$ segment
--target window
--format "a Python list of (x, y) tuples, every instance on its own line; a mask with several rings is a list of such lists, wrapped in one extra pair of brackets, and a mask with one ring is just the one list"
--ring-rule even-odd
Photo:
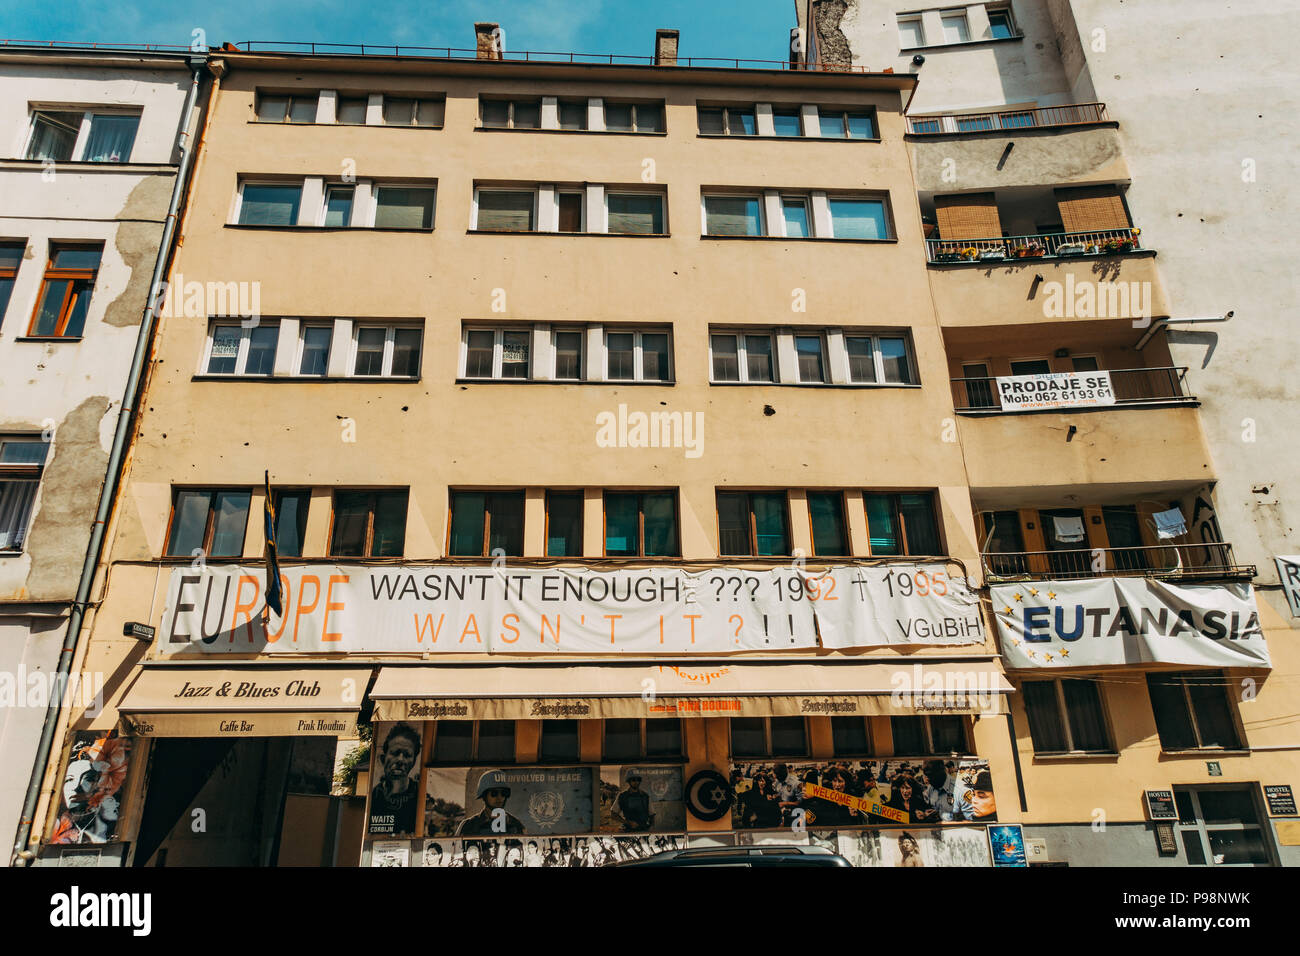
[(719, 551), (720, 556), (777, 556), (790, 554), (787, 495), (783, 492), (728, 492), (718, 491), (717, 496)]
[(422, 335), (421, 329), (412, 327), (359, 325), (355, 327), (353, 375), (360, 377), (406, 377), (413, 378), (419, 376)]
[(1178, 816), (1177, 828), (1190, 865), (1242, 865), (1265, 866), (1274, 862), (1262, 824), (1256, 786), (1233, 787), (1174, 788), (1174, 798)]
[(586, 100), (570, 100), (560, 99), (557, 104), (558, 120), (560, 129), (569, 130), (587, 130), (588, 104)]
[(579, 721), (575, 719), (548, 719), (542, 721), (538, 753), (539, 761), (545, 763), (565, 763), (576, 762), (581, 759)]
[(31, 337), (55, 337), (78, 338), (82, 335), (102, 253), (102, 246), (69, 245), (52, 243), (48, 262), (28, 333)]
[(1147, 681), (1162, 750), (1173, 751), (1204, 749), (1241, 750), (1242, 744), (1231, 710), (1225, 677), (1221, 671), (1207, 671), (1147, 674)]
[(606, 331), (607, 370), (606, 378), (610, 381), (670, 381), (669, 335), (665, 332), (619, 331)]
[(756, 114), (753, 106), (743, 107), (728, 107), (698, 108), (699, 133), (709, 135), (730, 135), (753, 136), (757, 134)]
[(482, 125), (489, 128), (540, 129), (541, 103), (540, 99), (500, 100), (482, 99), (481, 104)]
[(782, 197), (782, 210), (785, 226), (785, 234), (787, 238), (808, 238), (811, 234), (810, 218), (807, 199), (800, 197)]
[(333, 522), (330, 555), (340, 557), (399, 557), (403, 556), (408, 499), (408, 491), (404, 489), (395, 491), (340, 490), (333, 494)]
[(586, 336), (583, 330), (556, 330), (553, 334), (553, 347), (555, 359), (554, 378), (558, 380), (578, 380), (582, 379), (583, 363), (583, 350)]
[(0, 323), (3, 321), (16, 279), (18, 270), (25, 253), (26, 243), (21, 241), (18, 242), (0, 242)]
[(618, 132), (660, 133), (664, 131), (664, 110), (662, 102), (656, 103), (611, 103), (606, 101), (604, 105), (606, 131)]
[(485, 231), (499, 231), (528, 232), (535, 231), (535, 195), (534, 191), (494, 190), (479, 190), (477, 194), (477, 215), (475, 229)]
[(776, 381), (773, 353), (772, 335), (766, 332), (760, 333), (721, 332), (710, 334), (712, 382), (744, 382), (771, 383)]
[(300, 354), (298, 366), (298, 374), (306, 376), (325, 376), (328, 371), (328, 365), (333, 333), (333, 325), (309, 325), (305, 324), (300, 326)]
[(803, 128), (801, 111), (797, 109), (773, 109), (773, 118), (774, 132), (776, 136), (793, 137), (799, 137), (803, 135)]
[(515, 759), (515, 722), (511, 720), (439, 720), (428, 723), (434, 734), (431, 760), (435, 763), (456, 765), (513, 763)]
[(239, 224), (285, 226), (298, 224), (302, 189), (301, 184), (262, 184), (246, 183), (242, 188), (239, 207)]
[(806, 725), (803, 717), (729, 718), (731, 757), (757, 757), (804, 756), (808, 754), (808, 745)]
[(546, 557), (576, 557), (583, 555), (583, 520), (584, 496), (581, 491), (546, 491)]
[(955, 715), (932, 716), (924, 715), (914, 716), (891, 716), (891, 727), (893, 739), (893, 752), (897, 755), (964, 754), (969, 752), (967, 741), (965, 719)]
[(444, 123), (444, 99), (418, 99), (384, 96), (382, 113), (384, 124), (396, 126), (442, 127)]
[(830, 198), (828, 201), (833, 238), (870, 239), (888, 239), (889, 235), (884, 201), (877, 199), (856, 199)]
[(435, 189), (427, 187), (380, 186), (376, 193), (375, 227), (383, 228), (432, 229), (434, 220)]
[(557, 231), (564, 233), (579, 233), (585, 230), (585, 194), (581, 192), (560, 191), (557, 195)]
[(898, 555), (931, 556), (943, 554), (935, 514), (933, 493), (864, 493), (871, 555)]
[(843, 495), (839, 492), (808, 492), (807, 497), (812, 534), (813, 554), (817, 556), (845, 556), (850, 554), (845, 520)]
[(166, 555), (170, 557), (191, 557), (197, 550), (209, 557), (235, 557), (243, 555), (251, 492), (247, 490), (187, 490), (176, 490)]
[(368, 96), (338, 96), (336, 103), (336, 122), (343, 125), (366, 125), (368, 106)]
[(678, 540), (676, 491), (662, 492), (606, 492), (604, 498), (605, 524), (605, 556), (650, 557), (676, 557), (680, 554)]
[(706, 196), (704, 200), (705, 220), (705, 234), (712, 236), (759, 236), (763, 234), (761, 209), (762, 204), (758, 196)]
[(664, 234), (663, 199), (661, 195), (642, 193), (638, 194), (607, 194), (608, 222), (608, 232), (615, 234), (637, 234), (660, 235)]
[(831, 723), (833, 751), (835, 756), (869, 756), (873, 754), (867, 718), (858, 716), (831, 716)]
[(944, 43), (955, 43), (966, 42), (970, 40), (966, 15), (963, 11), (954, 13), (944, 13), (941, 18), (944, 39)]
[(527, 328), (497, 328), (493, 329), (466, 329), (465, 334), (465, 354), (464, 377), (505, 380), (528, 380), (531, 376), (531, 352), (532, 330)]
[(265, 122), (290, 123), (314, 123), (317, 115), (318, 93), (312, 92), (292, 95), (272, 94), (262, 94), (259, 98), (257, 109), (257, 120)]
[(309, 489), (273, 490), (273, 503), (275, 515), (274, 531), (277, 557), (302, 557), (311, 494)]
[(355, 188), (351, 186), (329, 185), (326, 190), (324, 217), (323, 225), (330, 227), (348, 227), (351, 223)]
[(925, 42), (922, 21), (919, 17), (899, 19), (898, 25), (901, 50), (923, 46)]
[(679, 758), (683, 756), (681, 722), (675, 719), (609, 718), (603, 721), (603, 736), (602, 759), (609, 761), (629, 761), (662, 758)]
[(33, 436), (0, 436), (0, 552), (21, 552), (28, 529), (32, 509), (48, 452), (48, 443)]
[(822, 383), (826, 382), (823, 339), (821, 335), (794, 335), (794, 342), (800, 383)]
[(1006, 39), (1016, 36), (1014, 24), (1009, 9), (995, 10), (991, 9), (987, 11), (992, 39)]
[(1086, 678), (1066, 678), (1062, 679), (1023, 681), (1021, 688), (1035, 754), (1096, 753), (1111, 753), (1115, 751), (1107, 728), (1098, 681)]
[(510, 556), (523, 556), (524, 495), (522, 491), (504, 492), (453, 491), (451, 495), (449, 543), (448, 552), (451, 556), (485, 557), (500, 553)]
[(252, 327), (244, 327), (239, 323), (214, 323), (210, 330), (205, 374), (235, 376), (270, 376), (273, 371), (279, 332), (279, 324), (274, 322), (262, 322)]
[(907, 339), (899, 336), (846, 334), (844, 340), (849, 362), (849, 380), (857, 384), (917, 384), (912, 370)]
[(819, 110), (819, 125), (821, 136), (827, 138), (872, 139), (877, 138), (875, 119), (872, 112), (836, 110)]
[[(33, 110), (31, 136), (25, 158), (48, 161), (78, 161), (100, 163), (129, 163), (140, 119), (140, 113), (112, 112), (96, 112), (81, 110)], [(85, 128), (84, 144), (77, 156), (77, 145)]]

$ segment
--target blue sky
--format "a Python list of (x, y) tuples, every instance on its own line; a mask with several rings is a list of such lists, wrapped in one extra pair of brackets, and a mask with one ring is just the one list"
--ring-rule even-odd
[(473, 48), (473, 21), (501, 22), (508, 52), (526, 50), (651, 55), (656, 27), (681, 30), (681, 56), (786, 59), (789, 29), (795, 24), (793, 0), (599, 0), (165, 0), (7, 0), (0, 7), (0, 38), (88, 42), (189, 44), (192, 29), (204, 28), (209, 45), (263, 39)]

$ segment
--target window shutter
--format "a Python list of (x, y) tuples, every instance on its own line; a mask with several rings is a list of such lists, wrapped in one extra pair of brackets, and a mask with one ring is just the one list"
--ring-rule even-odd
[(1068, 232), (1084, 232), (1130, 228), (1130, 222), (1117, 186), (1107, 185), (1092, 187), (1075, 187), (1055, 190), (1064, 230)]
[(935, 204), (940, 238), (946, 240), (1002, 238), (1002, 231), (994, 194), (989, 193), (935, 196)]

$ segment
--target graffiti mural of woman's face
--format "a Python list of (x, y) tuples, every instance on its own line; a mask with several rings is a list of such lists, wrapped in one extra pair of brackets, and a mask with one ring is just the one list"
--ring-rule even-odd
[(95, 770), (92, 762), (88, 760), (76, 760), (69, 763), (63, 787), (64, 802), (69, 809), (76, 810), (84, 809), (98, 785), (99, 773)]

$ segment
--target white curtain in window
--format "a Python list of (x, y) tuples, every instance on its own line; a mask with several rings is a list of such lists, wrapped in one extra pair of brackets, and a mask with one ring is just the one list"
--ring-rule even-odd
[(28, 522), (39, 482), (35, 480), (15, 480), (0, 482), (0, 550), (21, 550), (26, 535)]
[(84, 160), (91, 162), (129, 162), (139, 122), (139, 116), (95, 115), (92, 120)]

